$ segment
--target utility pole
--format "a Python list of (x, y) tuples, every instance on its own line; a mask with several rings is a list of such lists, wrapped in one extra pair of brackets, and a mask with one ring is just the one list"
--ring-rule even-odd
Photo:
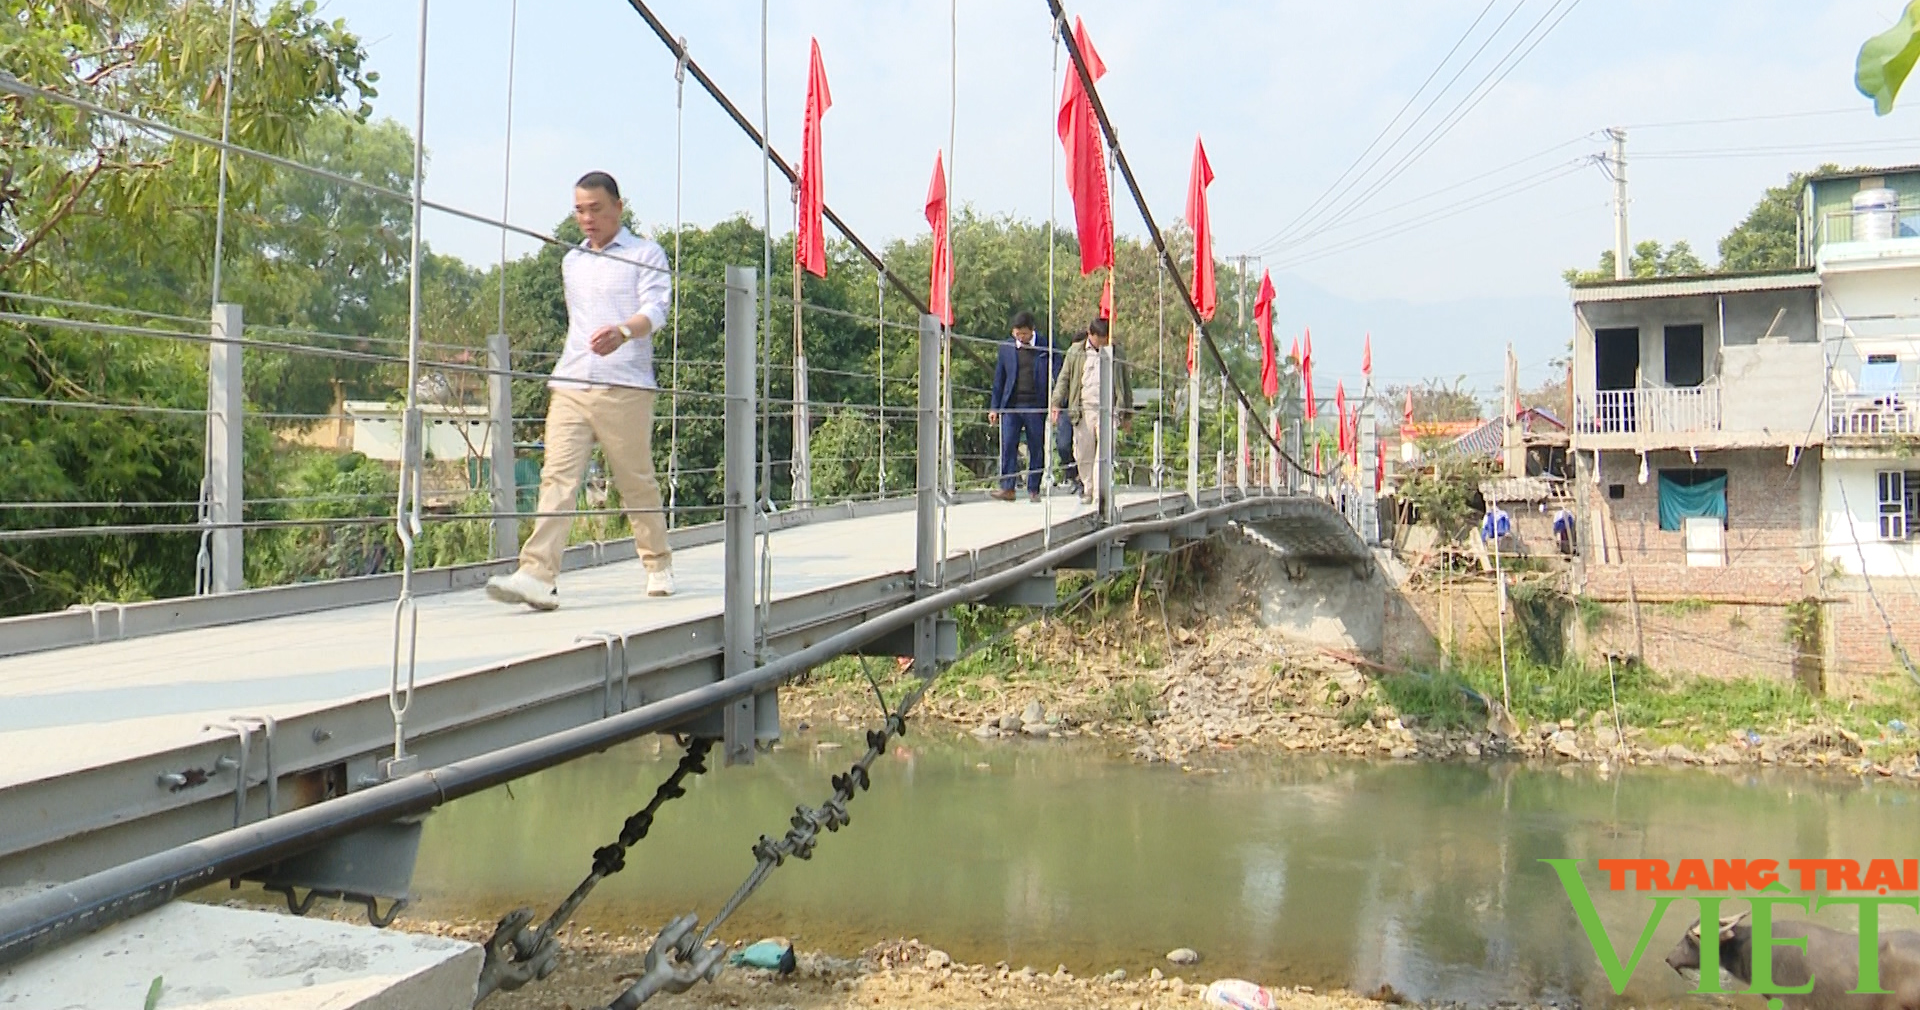
[(1627, 212), (1628, 189), (1625, 152), (1626, 132), (1621, 128), (1610, 128), (1605, 132), (1612, 142), (1611, 154), (1603, 160), (1603, 165), (1614, 182), (1615, 263), (1615, 280), (1626, 280), (1630, 275), (1630, 249)]

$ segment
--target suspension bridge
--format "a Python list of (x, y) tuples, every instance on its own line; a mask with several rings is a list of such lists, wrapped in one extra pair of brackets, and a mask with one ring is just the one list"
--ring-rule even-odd
[[(198, 595), (140, 603), (103, 603), (0, 622), (0, 888), (27, 886), (0, 904), (0, 969), (31, 966), (68, 943), (221, 879), (261, 881), (304, 912), (318, 895), (359, 902), (382, 925), (405, 903), (423, 814), (446, 802), (653, 732), (689, 740), (688, 758), (613, 844), (597, 851), (583, 886), (538, 928), (530, 911), (507, 915), (486, 952), (478, 996), (543, 978), (555, 957), (553, 933), (598, 880), (614, 871), (685, 775), (703, 773), (709, 747), (739, 764), (779, 738), (779, 686), (839, 655), (896, 657), (920, 675), (821, 808), (803, 808), (784, 837), (754, 845), (755, 875), (699, 933), (690, 917), (665, 926), (647, 975), (612, 1003), (630, 1008), (659, 991), (680, 991), (719, 970), (712, 933), (772, 869), (846, 823), (846, 809), (927, 684), (965, 649), (950, 611), (974, 603), (1047, 609), (1060, 605), (1060, 574), (1084, 570), (1099, 579), (1239, 526), (1299, 560), (1370, 566), (1377, 453), (1371, 396), (1358, 414), (1351, 471), (1303, 463), (1302, 419), (1313, 393), (1260, 410), (1231, 377), (1120, 150), (1082, 53), (1055, 2), (1051, 13), (1116, 167), (1132, 192), (1199, 349), (1211, 356), (1239, 434), (1202, 469), (1200, 363), (1186, 370), (1186, 480), (1166, 460), (1168, 395), (1157, 398), (1151, 441), (1130, 452), (1120, 444), (1113, 352), (1097, 356), (1101, 473), (1085, 475), (1093, 501), (1055, 493), (1050, 436), (1039, 455), (1045, 490), (1034, 502), (996, 502), (958, 476), (973, 467), (956, 449), (955, 419), (982, 412), (980, 391), (955, 386), (953, 358), (999, 343), (957, 332), (878, 258), (828, 207), (822, 210), (876, 269), (884, 289), (871, 322), (880, 351), (872, 403), (808, 399), (801, 312), (847, 312), (803, 304), (796, 279), (793, 364), (776, 366), (768, 352), (769, 263), (704, 278), (674, 270), (675, 289), (704, 284), (724, 293), (723, 362), (682, 360), (677, 314), (664, 369), (717, 369), (720, 390), (670, 389), (667, 479), (678, 593), (650, 600), (631, 539), (576, 544), (564, 557), (565, 606), (550, 614), (506, 609), (483, 595), (486, 579), (511, 570), (519, 538), (511, 379), (543, 379), (502, 334), (490, 339), (485, 361), (423, 358), (417, 301), (404, 357), (245, 320), (242, 307), (218, 302), (209, 321), (8, 291), (6, 323), (203, 344), (210, 350), (208, 408), (175, 412), (206, 424), (205, 494), (193, 523), (0, 530), (0, 543), (66, 536), (192, 535), (202, 542)], [(313, 355), (407, 366), (399, 503), (387, 519), (250, 520), (240, 472), (248, 412), (239, 391), (247, 355)], [(426, 417), (417, 398), (423, 370), (487, 381), (491, 512), (435, 515), (422, 508)], [(279, 524), (394, 521), (403, 552), (393, 573), (249, 590), (242, 581), (246, 534)], [(814, 407), (875, 419), (878, 460), (912, 458), (914, 486), (835, 496), (813, 494), (808, 437)], [(554, 238), (420, 198), (418, 163), (412, 192), (391, 191), (0, 75), (0, 92), (105, 116), (185, 141), (412, 204), (416, 261), (421, 210), (438, 209), (552, 243)], [(434, 522), (487, 523), (495, 560), (439, 569), (417, 564), (414, 541)], [(763, 150), (769, 168), (798, 177), (643, 3), (632, 4), (673, 54), (677, 78), (694, 77)], [(725, 433), (716, 459), (683, 460), (678, 439), (683, 396)], [(718, 501), (698, 508), (674, 500), (682, 477), (717, 477)], [(916, 345), (916, 370), (889, 393), (885, 346)], [(782, 412), (794, 425), (790, 459), (774, 460), (768, 426)], [(920, 312), (912, 327), (886, 319), (887, 284)], [(774, 469), (787, 472), (790, 500), (775, 502)], [(790, 395), (773, 397), (772, 373), (785, 370)], [(1170, 389), (1164, 360), (1146, 372)], [(47, 401), (41, 409), (112, 407)]]

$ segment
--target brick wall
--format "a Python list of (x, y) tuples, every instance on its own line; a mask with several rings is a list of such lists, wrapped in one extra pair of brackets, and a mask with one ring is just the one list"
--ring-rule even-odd
[[(1822, 595), (1831, 601), (1824, 606), (1829, 691), (1836, 694), (1861, 695), (1869, 693), (1873, 685), (1887, 678), (1906, 676), (1888, 643), (1887, 626), (1862, 580), (1857, 577), (1847, 576), (1828, 579)], [(1872, 586), (1896, 634), (1913, 660), (1920, 663), (1920, 585), (1911, 580), (1875, 578)]]
[(1606, 654), (1633, 655), (1644, 640), (1643, 662), (1662, 673), (1680, 673), (1722, 679), (1753, 677), (1786, 680), (1796, 677), (1796, 650), (1788, 638), (1788, 610), (1782, 605), (1685, 603), (1642, 603), (1637, 636), (1631, 606), (1624, 603), (1601, 603), (1599, 618), (1590, 632), (1583, 624), (1570, 645), (1592, 665), (1604, 665)]
[[(1587, 506), (1588, 527), (1583, 549), (1587, 557), (1585, 592), (1603, 599), (1625, 599), (1630, 576), (1642, 599), (1717, 598), (1787, 602), (1809, 595), (1816, 551), (1819, 479), (1818, 454), (1808, 453), (1797, 468), (1788, 467), (1783, 449), (1701, 451), (1697, 464), (1686, 451), (1657, 451), (1648, 454), (1649, 479), (1644, 485), (1638, 482), (1639, 456), (1626, 452), (1603, 453), (1600, 484), (1584, 478), (1575, 483)], [(1691, 568), (1686, 565), (1684, 533), (1659, 529), (1658, 474), (1663, 469), (1721, 469), (1727, 471), (1727, 560), (1724, 568)], [(1591, 526), (1601, 520), (1603, 502), (1611, 510), (1619, 562), (1601, 563)], [(1623, 497), (1614, 500), (1607, 495), (1612, 484), (1623, 487)]]

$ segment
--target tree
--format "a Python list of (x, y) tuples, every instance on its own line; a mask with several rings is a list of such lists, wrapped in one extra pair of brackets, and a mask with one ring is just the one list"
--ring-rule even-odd
[[(1707, 265), (1694, 253), (1687, 241), (1681, 240), (1663, 248), (1657, 240), (1645, 240), (1635, 245), (1629, 263), (1629, 276), (1638, 279), (1677, 276), (1693, 276), (1708, 273)], [(1569, 285), (1581, 285), (1615, 280), (1615, 253), (1609, 249), (1600, 255), (1598, 268), (1588, 271), (1572, 268), (1563, 271), (1563, 277)]]
[(1857, 57), (1855, 86), (1863, 94), (1874, 99), (1876, 114), (1883, 116), (1891, 111), (1901, 88), (1916, 62), (1920, 60), (1920, 0), (1909, 3), (1894, 26), (1864, 43)]
[(1472, 391), (1466, 387), (1466, 376), (1461, 375), (1450, 384), (1438, 378), (1429, 378), (1415, 384), (1391, 385), (1385, 392), (1385, 409), (1398, 413), (1402, 410), (1410, 394), (1413, 402), (1413, 419), (1416, 424), (1478, 421), (1484, 416), (1484, 408)]

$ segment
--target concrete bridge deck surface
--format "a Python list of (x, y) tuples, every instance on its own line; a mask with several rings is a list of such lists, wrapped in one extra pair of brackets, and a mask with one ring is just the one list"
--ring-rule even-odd
[[(362, 778), (392, 738), (387, 703), (394, 611), (390, 589), (383, 600), (0, 657), (0, 883), (64, 879), (268, 815), (266, 759), (278, 762), (279, 810), (349, 789), (338, 769)], [(410, 734), (427, 767), (585, 721), (715, 679), (718, 661), (683, 658), (718, 654), (723, 546), (715, 542), (676, 550), (676, 596), (645, 598), (640, 565), (632, 560), (567, 571), (560, 580), (561, 609), (544, 613), (491, 601), (478, 586), (419, 597), (418, 684)], [(916, 514), (904, 509), (781, 529), (772, 534), (773, 625), (820, 626), (819, 637), (911, 598)], [(949, 509), (946, 530), (950, 573), (964, 581), (992, 555), (1002, 566), (1037, 550), (1049, 507), (1023, 501), (958, 503)], [(1145, 518), (1188, 508), (1185, 496), (1132, 491), (1119, 496), (1124, 517)], [(274, 718), (279, 734), (267, 759), (261, 732), (251, 734), (252, 754), (236, 754), (240, 733), (227, 722), (237, 716)], [(1093, 529), (1092, 509), (1058, 496), (1050, 507), (1058, 537)], [(632, 637), (612, 703), (614, 651), (580, 638), (603, 632)], [(457, 730), (512, 718), (514, 727), (452, 744)], [(247, 788), (236, 813), (232, 765), (244, 760)], [(681, 680), (646, 682), (640, 673), (679, 665)], [(335, 768), (335, 780), (290, 781), (289, 776)], [(85, 836), (100, 844), (70, 845)]]

